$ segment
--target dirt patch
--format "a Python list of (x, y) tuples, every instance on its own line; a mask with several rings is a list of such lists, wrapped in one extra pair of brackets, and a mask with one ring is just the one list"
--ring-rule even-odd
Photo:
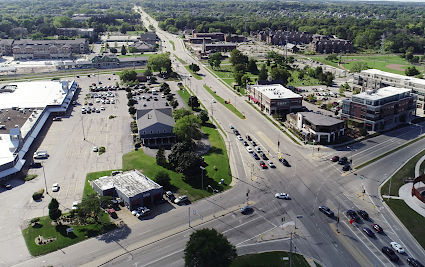
[(385, 66), (388, 68), (394, 70), (401, 71), (405, 71), (406, 67), (405, 65), (397, 64), (389, 64)]

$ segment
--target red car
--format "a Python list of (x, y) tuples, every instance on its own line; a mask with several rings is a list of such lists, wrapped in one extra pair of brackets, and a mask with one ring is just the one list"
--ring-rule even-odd
[(379, 233), (383, 232), (383, 229), (377, 224), (372, 224), (372, 228), (378, 232)]
[(331, 161), (334, 162), (338, 162), (339, 160), (339, 156), (335, 156), (331, 158)]
[(259, 162), (261, 168), (262, 167), (264, 169), (268, 168), (267, 167), (267, 165), (262, 161)]

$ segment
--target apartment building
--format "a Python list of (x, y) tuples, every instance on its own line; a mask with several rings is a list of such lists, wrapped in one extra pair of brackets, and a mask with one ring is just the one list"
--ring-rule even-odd
[(57, 31), (57, 35), (65, 36), (70, 37), (79, 36), (84, 37), (88, 37), (90, 38), (94, 36), (94, 29), (92, 28), (58, 28)]
[(13, 39), (0, 39), (0, 56), (11, 56), (12, 54)]
[(87, 40), (80, 38), (81, 39), (69, 40), (32, 40), (28, 39), (16, 40), (13, 42), (13, 46), (12, 50), (14, 59), (30, 59), (28, 60), (37, 59), (49, 59), (66, 58), (70, 58), (74, 54), (80, 54), (87, 53), (89, 49)]
[(391, 129), (401, 124), (410, 122), (416, 113), (416, 96), (413, 94), (411, 89), (393, 87), (389, 86), (375, 90), (369, 90), (353, 96), (349, 99), (343, 100), (343, 105), (341, 117), (343, 119), (350, 119), (363, 124), (366, 129), (372, 131), (379, 131)]

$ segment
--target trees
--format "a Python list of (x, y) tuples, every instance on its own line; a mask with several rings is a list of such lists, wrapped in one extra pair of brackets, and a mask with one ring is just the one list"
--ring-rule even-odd
[(179, 138), (181, 140), (189, 141), (193, 139), (198, 140), (200, 139), (202, 135), (200, 129), (201, 120), (195, 115), (187, 115), (183, 117), (176, 121), (173, 131)]
[(361, 72), (362, 70), (369, 69), (369, 68), (366, 62), (354, 62), (352, 67), (351, 70), (353, 72)]
[(189, 151), (193, 151), (195, 147), (195, 144), (190, 140), (188, 141), (179, 142), (172, 146), (170, 154), (168, 156), (168, 161), (170, 166), (174, 169), (178, 166), (179, 159), (180, 159), (182, 154), (187, 152)]
[(408, 76), (415, 76), (421, 73), (415, 68), (417, 67), (411, 66), (409, 67), (405, 70), (405, 74)]
[(225, 236), (213, 229), (208, 229), (204, 228), (196, 231), (190, 235), (189, 241), (187, 243), (184, 252), (185, 265), (190, 267), (203, 266), (207, 267), (222, 266), (229, 266), (237, 256), (236, 247), (230, 243)]
[(235, 49), (231, 51), (230, 56), (230, 61), (233, 66), (240, 64), (247, 66), (246, 65), (248, 62), (248, 58), (246, 55), (242, 54), (242, 52), (236, 49)]
[(171, 90), (170, 89), (170, 85), (169, 87), (168, 83), (165, 82), (161, 84), (160, 91), (162, 91), (165, 95), (169, 94)]
[(219, 68), (221, 64), (222, 58), (222, 56), (220, 52), (217, 52), (213, 54), (209, 57), (208, 61), (211, 67), (214, 68)]
[(130, 115), (135, 115), (137, 111), (135, 107), (133, 106), (131, 106), (131, 108), (130, 106), (128, 110)]
[(168, 173), (164, 171), (160, 171), (155, 175), (155, 179), (156, 183), (160, 184), (165, 190), (169, 190), (171, 188), (171, 184), (170, 182), (171, 180)]
[(257, 74), (258, 72), (258, 68), (256, 62), (256, 60), (252, 58), (248, 60), (247, 68), (248, 72), (252, 73), (253, 74)]
[(58, 201), (54, 198), (52, 198), (52, 199), (48, 206), (50, 220), (51, 219), (55, 221), (59, 218), (62, 214), (61, 210), (59, 209), (59, 205)]
[(162, 53), (164, 54), (159, 54), (151, 56), (148, 61), (147, 67), (151, 69), (153, 71), (157, 71), (161, 73), (164, 71), (167, 73), (170, 73), (171, 71), (171, 61), (169, 57), (169, 53)]
[(198, 115), (199, 118), (202, 122), (202, 124), (205, 124), (205, 121), (206, 123), (209, 119), (208, 112), (204, 110), (201, 110)]
[(165, 152), (164, 148), (160, 146), (157, 152), (156, 157), (156, 164), (163, 167), (166, 167), (167, 163), (165, 155), (164, 151)]
[(173, 119), (176, 121), (184, 117), (185, 116), (193, 114), (193, 112), (184, 108), (179, 108), (181, 109), (177, 109), (173, 111)]
[(203, 161), (202, 157), (198, 154), (192, 151), (182, 153), (178, 161), (178, 163), (175, 169), (176, 171), (181, 173), (185, 175), (185, 177), (189, 180), (191, 180), (195, 177), (199, 177), (201, 173), (200, 165), (201, 167), (203, 163)]
[(127, 50), (125, 46), (123, 44), (121, 48), (121, 53), (122, 55), (126, 55), (127, 54)]
[(175, 99), (171, 101), (170, 104), (173, 108), (173, 109), (177, 108), (178, 104), (178, 101)]
[(100, 200), (96, 193), (91, 193), (83, 198), (81, 203), (80, 203), (78, 207), (77, 212), (78, 217), (83, 221), (81, 222), (87, 222), (88, 217), (89, 218), (93, 218), (97, 222), (101, 212)]
[(278, 81), (283, 84), (286, 84), (288, 80), (289, 76), (290, 78), (290, 73), (286, 70), (281, 67), (277, 66), (279, 67), (272, 68), (270, 73), (272, 80), (277, 81)]
[(132, 70), (124, 70), (119, 74), (121, 81), (125, 82), (129, 82), (134, 81), (137, 79), (137, 75), (136, 71)]
[(197, 97), (195, 96), (190, 96), (188, 100), (188, 104), (192, 109), (199, 108), (200, 106), (200, 104)]
[(264, 63), (261, 67), (258, 79), (260, 81), (264, 81), (268, 79), (268, 72), (267, 68), (265, 64)]
[(145, 76), (148, 77), (152, 76), (152, 72), (150, 68), (147, 68), (147, 69), (144, 73)]
[(193, 63), (189, 65), (189, 69), (193, 71), (195, 73), (197, 73), (200, 69), (200, 67), (196, 64)]
[(338, 61), (338, 55), (336, 54), (331, 54), (329, 55), (325, 58), (326, 60), (335, 62)]

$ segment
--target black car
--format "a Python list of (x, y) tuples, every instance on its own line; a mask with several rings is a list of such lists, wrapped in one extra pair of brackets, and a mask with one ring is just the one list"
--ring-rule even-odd
[(358, 210), (357, 212), (359, 216), (366, 220), (369, 220), (370, 219), (368, 213), (366, 211), (362, 210)]
[(410, 266), (419, 267), (424, 267), (424, 265), (423, 265), (418, 261), (413, 258), (409, 257), (408, 259), (407, 257), (407, 261)]
[(240, 135), (237, 129), (233, 129), (233, 133), (236, 135)]
[(348, 163), (344, 165), (342, 169), (342, 171), (349, 171), (351, 168), (349, 164)]
[(260, 153), (261, 158), (264, 160), (268, 160), (268, 158), (264, 153)]
[(282, 158), (279, 158), (279, 160), (284, 166), (289, 167), (289, 164), (286, 159)]
[(329, 217), (333, 217), (334, 216), (334, 212), (331, 210), (326, 206), (319, 206), (319, 210)]
[(356, 212), (352, 210), (347, 210), (346, 215), (355, 221), (358, 221), (360, 219)]
[(260, 159), (256, 153), (254, 152), (253, 151), (252, 156), (255, 158), (253, 159), (259, 160), (260, 160)]
[(248, 135), (246, 135), (246, 139), (249, 141), (252, 141), (251, 137)]
[(243, 145), (246, 146), (248, 146), (248, 143), (245, 141), (243, 141)]
[(245, 206), (240, 209), (241, 213), (245, 215), (253, 212), (255, 210), (250, 206)]
[(2, 183), (1, 186), (6, 189), (9, 190), (13, 187), (8, 183)]
[(362, 229), (364, 233), (365, 232), (369, 237), (374, 238), (375, 236), (374, 232), (372, 232), (372, 230), (366, 227)]
[(391, 248), (384, 246), (383, 248), (382, 246), (382, 251), (390, 260), (394, 262), (398, 262), (399, 260), (399, 258)]
[(338, 164), (343, 165), (345, 165), (348, 161), (347, 157), (341, 157), (338, 162)]
[(255, 141), (251, 141), (251, 143), (253, 147), (257, 146), (256, 142)]

